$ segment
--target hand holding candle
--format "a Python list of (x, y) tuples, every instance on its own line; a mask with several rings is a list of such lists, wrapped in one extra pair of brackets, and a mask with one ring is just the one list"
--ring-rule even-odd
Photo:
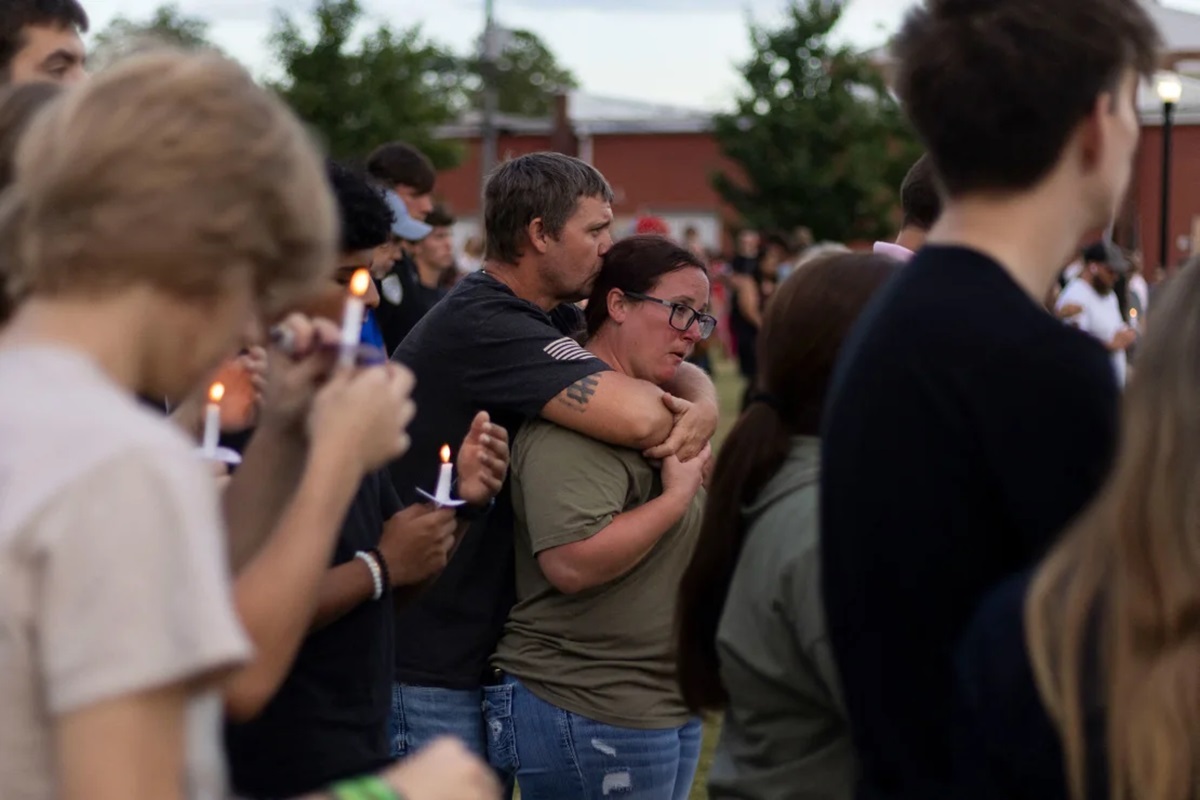
[(352, 276), (341, 329), (339, 364), (342, 368), (355, 366), (365, 313), (365, 304), (363, 299), (370, 287), (371, 276), (369, 271), (364, 268), (356, 271)]

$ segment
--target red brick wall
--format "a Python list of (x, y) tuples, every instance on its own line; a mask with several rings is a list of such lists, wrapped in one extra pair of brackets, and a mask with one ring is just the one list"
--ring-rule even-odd
[[(631, 215), (645, 209), (660, 211), (709, 211), (722, 209), (722, 204), (711, 183), (711, 174), (727, 165), (714, 139), (709, 134), (623, 134), (593, 137), (592, 161), (611, 183), (617, 196), (614, 212), (618, 215)], [(468, 156), (460, 166), (439, 175), (437, 194), (460, 215), (478, 214), (480, 190), (479, 140), (465, 141)], [(549, 136), (532, 137), (501, 137), (499, 152), (502, 158), (543, 150), (549, 147)]]
[(662, 211), (706, 210), (718, 208), (722, 203), (711, 183), (711, 173), (721, 170), (727, 162), (722, 157), (716, 142), (709, 134), (662, 134), (650, 135), (624, 134), (597, 137), (593, 139), (593, 163), (608, 179), (617, 197), (614, 211), (619, 214), (634, 214), (643, 209)]
[[(435, 194), (442, 202), (446, 203), (456, 216), (471, 216), (479, 213), (481, 202), (481, 177), (480, 143), (478, 138), (462, 142), (467, 155), (461, 164), (455, 168), (439, 173)], [(498, 145), (498, 155), (503, 159), (546, 150), (550, 148), (550, 136), (501, 136)]]
[[(1200, 215), (1200, 125), (1179, 125), (1173, 129), (1170, 213), (1168, 238), (1172, 265), (1188, 255), (1177, 250), (1174, 244), (1179, 236), (1192, 236), (1194, 218)], [(1145, 264), (1149, 266), (1161, 263), (1159, 248), (1162, 141), (1161, 126), (1143, 128), (1142, 139), (1136, 161), (1136, 174), (1133, 188), (1134, 200), (1140, 231), (1140, 241)], [(1200, 242), (1193, 242), (1194, 249)]]

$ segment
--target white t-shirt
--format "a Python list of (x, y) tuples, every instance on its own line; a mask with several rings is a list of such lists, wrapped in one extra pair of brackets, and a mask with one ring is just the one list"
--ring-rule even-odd
[[(1099, 295), (1090, 283), (1080, 276), (1071, 281), (1060, 294), (1055, 308), (1060, 309), (1068, 305), (1079, 305), (1082, 309), (1081, 313), (1064, 321), (1093, 336), (1106, 346), (1110, 344), (1119, 332), (1127, 326), (1122, 316), (1116, 293), (1110, 292), (1103, 296)], [(1127, 358), (1124, 350), (1110, 353), (1118, 385), (1124, 387), (1127, 371)]]
[[(0, 348), (0, 796), (6, 800), (52, 800), (58, 796), (53, 719), (102, 701), (199, 677), (244, 661), (250, 647), (234, 613), (224, 531), (215, 485), (181, 433), (113, 384), (90, 360), (73, 351), (48, 347)], [(186, 778), (190, 800), (217, 800), (226, 794), (220, 735), (222, 704), (214, 691), (193, 700), (186, 718)]]

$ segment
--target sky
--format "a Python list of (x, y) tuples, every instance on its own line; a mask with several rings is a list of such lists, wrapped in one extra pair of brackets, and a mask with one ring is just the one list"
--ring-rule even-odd
[[(730, 108), (740, 86), (737, 65), (749, 56), (748, 19), (767, 25), (781, 21), (786, 0), (494, 0), (497, 20), (502, 26), (532, 29), (552, 48), (560, 62), (572, 70), (585, 90), (598, 95), (713, 110)], [(271, 75), (274, 67), (266, 41), (276, 9), (286, 6), (302, 17), (309, 0), (175, 0), (185, 13), (209, 20), (214, 42), (260, 75)], [(401, 28), (419, 23), (427, 36), (461, 53), (471, 50), (483, 24), (484, 0), (361, 0), (372, 18)], [(913, 0), (850, 0), (837, 35), (865, 49), (884, 43), (900, 23)], [(97, 31), (119, 13), (135, 20), (148, 17), (161, 0), (82, 0)], [(1200, 0), (1170, 0), (1169, 5), (1200, 12)]]

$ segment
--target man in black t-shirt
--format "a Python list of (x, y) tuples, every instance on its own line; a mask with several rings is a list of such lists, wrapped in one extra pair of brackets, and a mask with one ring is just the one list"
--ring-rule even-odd
[[(416, 488), (431, 489), (436, 481), (439, 448), (462, 437), (473, 415), (483, 408), (513, 436), (524, 420), (539, 416), (602, 440), (661, 455), (676, 451), (684, 460), (697, 456), (716, 428), (716, 396), (710, 381), (698, 368), (684, 364), (670, 396), (655, 386), (614, 372), (579, 345), (573, 337), (582, 330), (582, 314), (573, 303), (587, 297), (611, 242), (611, 189), (597, 170), (576, 159), (554, 153), (536, 153), (505, 162), (487, 181), (484, 211), (488, 251), (483, 271), (466, 276), (411, 332), (394, 356), (416, 373), (418, 417), (410, 427), (414, 442), (407, 456), (391, 466), (392, 480), (403, 501), (414, 497)], [(472, 527), (440, 579), (412, 605), (397, 612), (392, 752), (402, 756), (442, 733), (455, 734), (479, 754), (511, 745), (510, 692), (489, 670), (489, 661), (514, 599), (512, 508), (505, 488), (491, 513)]]
[(1098, 239), (1118, 209), (1129, 181), (1140, 128), (1134, 101), (1140, 76), (1155, 68), (1155, 32), (1139, 0), (994, 0), (984, 3), (927, 2), (910, 13), (893, 46), (897, 57), (896, 89), (935, 166), (946, 205), (925, 246), (869, 308), (844, 347), (828, 403), (823, 439), (822, 512), (822, 588), (829, 629), (862, 772), (859, 798), (931, 800), (952, 796), (952, 651), (983, 595), (1006, 576), (1035, 562), (1095, 493), (1106, 475), (1115, 442), (1118, 392), (1104, 347), (1046, 314), (1041, 301), (1084, 241)]

